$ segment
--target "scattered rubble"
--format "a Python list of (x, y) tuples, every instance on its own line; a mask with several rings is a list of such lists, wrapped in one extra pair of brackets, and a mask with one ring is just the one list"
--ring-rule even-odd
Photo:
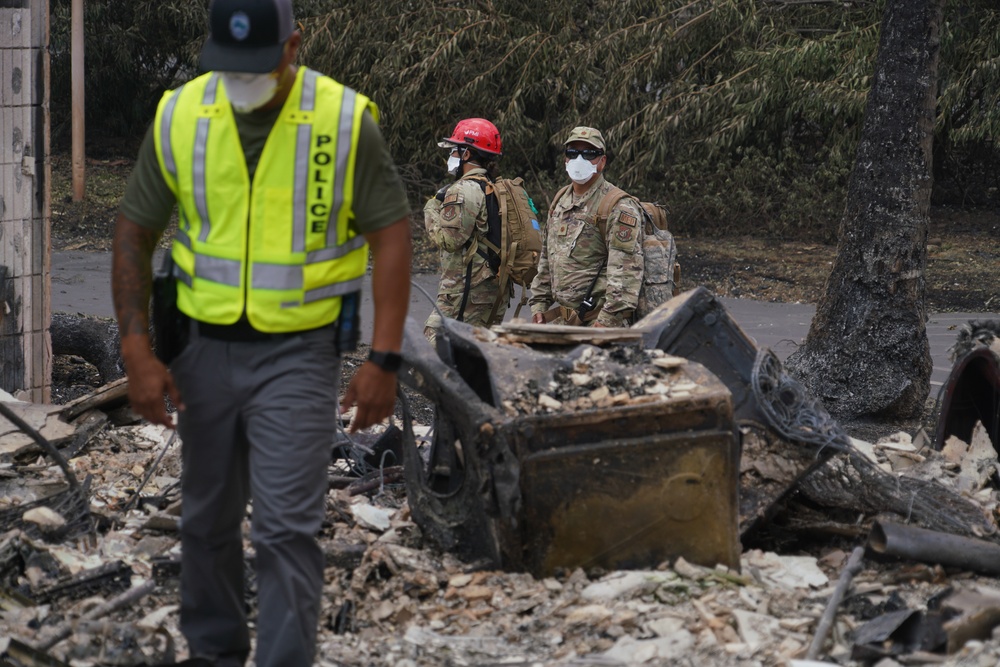
[[(321, 537), (329, 566), (320, 639), (321, 665), (389, 666), (530, 664), (551, 665), (781, 665), (803, 660), (848, 554), (829, 545), (786, 555), (751, 548), (740, 556), (739, 571), (695, 565), (680, 558), (651, 570), (606, 572), (575, 570), (539, 580), (529, 574), (483, 570), (428, 547), (411, 518), (399, 483), (352, 496), (347, 487), (329, 492), (330, 520)], [(103, 427), (71, 462), (75, 473), (89, 477), (94, 532), (70, 541), (36, 540), (15, 527), (0, 535), (0, 638), (0, 665), (35, 665), (46, 655), (74, 665), (130, 665), (183, 658), (187, 649), (178, 628), (176, 579), (179, 443), (163, 428), (134, 424)], [(876, 619), (891, 615), (892, 629), (860, 635), (909, 652), (892, 654), (913, 664), (913, 647), (900, 628), (933, 612), (950, 617), (944, 625), (945, 643), (921, 654), (926, 664), (993, 665), (1000, 659), (1000, 641), (990, 637), (1000, 615), (1000, 586), (992, 579), (930, 565), (866, 560), (835, 618), (822, 654), (838, 664), (864, 664), (852, 656), (858, 631)], [(55, 489), (65, 484), (62, 471), (36, 455), (4, 458), (0, 503), (4, 511), (19, 506), (19, 489)], [(922, 469), (897, 456), (909, 436), (867, 445), (874, 461), (894, 475), (947, 473), (939, 482), (961, 484), (961, 468), (942, 468), (959, 445), (946, 453), (915, 447)], [(996, 507), (998, 492), (993, 480), (975, 495), (983, 508)], [(331, 478), (344, 476), (343, 462), (331, 463)]]
[[(352, 437), (332, 433), (327, 520), (320, 537), (328, 567), (321, 616), (318, 664), (387, 667), (458, 665), (632, 666), (637, 665), (869, 665), (926, 664), (991, 666), (1000, 663), (1000, 582), (964, 565), (942, 565), (939, 557), (880, 553), (869, 537), (881, 530), (889, 543), (898, 516), (839, 509), (821, 512), (805, 491), (781, 497), (764, 518), (781, 531), (752, 534), (731, 567), (700, 565), (680, 556), (639, 569), (566, 568), (544, 576), (502, 570), (439, 550), (414, 520), (402, 479), (399, 445), (411, 434), (422, 461), (430, 460), (431, 427), (399, 422)], [(184, 659), (188, 653), (178, 625), (180, 443), (172, 431), (136, 422), (121, 401), (121, 380), (66, 407), (8, 403), (45, 436), (67, 462), (66, 470), (32, 438), (10, 427), (0, 437), (0, 665), (139, 665)], [(936, 498), (959, 498), (977, 513), (965, 538), (995, 547), (1000, 504), (1000, 468), (987, 425), (976, 424), (968, 441), (953, 435), (939, 452), (922, 432), (897, 434), (874, 443), (851, 441), (850, 454), (900, 489), (931, 489)], [(497, 418), (544, 417), (560, 412), (585, 412), (593, 391), (608, 386), (607, 399), (664, 401), (680, 392), (705, 392), (705, 385), (685, 386), (686, 361), (658, 350), (619, 349), (589, 345), (537, 395), (526, 389)], [(775, 487), (802, 482), (800, 465), (776, 459), (766, 431), (741, 423), (744, 450), (738, 469), (741, 490), (771, 480)], [(254, 614), (253, 552), (246, 526), (247, 603)], [(79, 481), (79, 493), (67, 497), (69, 473)], [(864, 547), (859, 568), (850, 553)], [(83, 496), (85, 508), (66, 501)], [(553, 402), (540, 404), (542, 392)]]

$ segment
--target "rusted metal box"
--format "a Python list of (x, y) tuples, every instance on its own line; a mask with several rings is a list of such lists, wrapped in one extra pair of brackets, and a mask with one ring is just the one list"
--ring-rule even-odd
[[(573, 410), (534, 410), (526, 397), (552, 391), (580, 362), (590, 345), (529, 347), (483, 340), (483, 331), (456, 324), (444, 364), (437, 364), (408, 333), (407, 354), (412, 379), (437, 405), (434, 443), (428, 461), (416, 461), (416, 448), (408, 445), (407, 484), (412, 514), (425, 533), (466, 558), (485, 558), (497, 566), (545, 576), (564, 568), (649, 568), (678, 557), (710, 567), (720, 563), (739, 568), (738, 507), (739, 446), (729, 388), (698, 363), (675, 358), (666, 379), (654, 388), (659, 394), (632, 396), (618, 389), (615, 399)], [(613, 384), (632, 380), (612, 362), (601, 379)], [(638, 339), (610, 357), (648, 356)]]
[(740, 548), (738, 540), (738, 443), (733, 430), (731, 401), (728, 390), (699, 366), (690, 362), (680, 372), (699, 382), (702, 393), (696, 398), (688, 397), (632, 407), (614, 407), (585, 412), (525, 418), (514, 444), (521, 467), (522, 516), (517, 529), (509, 532), (504, 555), (511, 564), (533, 572), (550, 573), (558, 568), (597, 567), (608, 569), (645, 568), (682, 556), (687, 560), (709, 566), (719, 563), (738, 569)]

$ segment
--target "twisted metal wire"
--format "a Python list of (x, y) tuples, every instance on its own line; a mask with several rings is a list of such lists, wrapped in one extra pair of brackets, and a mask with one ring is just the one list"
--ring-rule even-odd
[(849, 509), (860, 509), (871, 513), (890, 512), (899, 516), (906, 522), (947, 533), (971, 536), (996, 534), (996, 528), (977, 504), (935, 481), (894, 475), (884, 470), (852, 446), (848, 435), (830, 415), (818, 400), (808, 395), (804, 387), (785, 373), (779, 360), (771, 350), (759, 350), (752, 375), (753, 390), (759, 405), (770, 426), (788, 440), (815, 445), (820, 452), (832, 447), (834, 453), (847, 456), (837, 456), (802, 481), (800, 486), (806, 493), (826, 503), (835, 503)]
[(784, 438), (794, 442), (806, 443), (816, 446), (819, 453), (830, 447), (835, 452), (850, 451), (850, 437), (831, 416), (818, 400), (808, 394), (803, 385), (784, 372), (781, 362), (773, 352), (766, 348), (758, 350), (752, 374), (752, 388), (759, 407), (764, 414), (770, 426)]

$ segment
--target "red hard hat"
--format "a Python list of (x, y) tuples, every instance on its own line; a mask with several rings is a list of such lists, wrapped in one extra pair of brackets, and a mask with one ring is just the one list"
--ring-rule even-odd
[(478, 118), (470, 118), (459, 121), (456, 125), (451, 136), (444, 139), (438, 144), (441, 148), (456, 145), (467, 145), (480, 151), (500, 156), (502, 152), (502, 143), (500, 133), (494, 124), (486, 119)]

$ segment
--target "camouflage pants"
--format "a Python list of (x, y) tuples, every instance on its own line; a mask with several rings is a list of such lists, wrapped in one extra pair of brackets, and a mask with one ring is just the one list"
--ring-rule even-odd
[(562, 306), (557, 304), (548, 310), (542, 313), (545, 324), (576, 326), (591, 326), (600, 314), (600, 309), (590, 310), (582, 321), (579, 316), (578, 311), (574, 309)]
[[(497, 297), (497, 284), (495, 279), (472, 287), (467, 300), (462, 321), (474, 326), (487, 327), (502, 322), (508, 306), (509, 300), (505, 299), (500, 303), (495, 317), (490, 322), (490, 315)], [(462, 298), (462, 293), (452, 294), (443, 294), (439, 292), (436, 302), (437, 309), (446, 317), (456, 319), (461, 308)], [(426, 320), (424, 334), (427, 339), (433, 343), (437, 333), (443, 326), (441, 318), (435, 309)]]

